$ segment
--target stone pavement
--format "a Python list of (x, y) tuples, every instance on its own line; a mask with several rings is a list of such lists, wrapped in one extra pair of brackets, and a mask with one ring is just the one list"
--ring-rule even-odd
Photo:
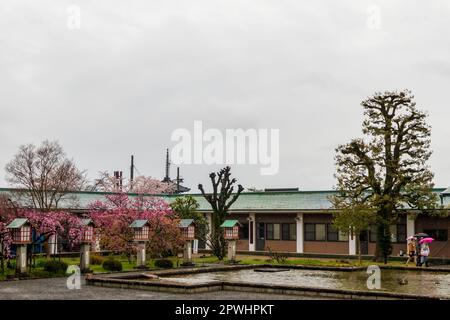
[(244, 300), (252, 299), (263, 300), (267, 299), (280, 300), (288, 300), (292, 299), (299, 300), (312, 299), (311, 297), (250, 293), (242, 292), (222, 291), (193, 294), (178, 294), (115, 288), (106, 288), (86, 285), (83, 278), (81, 290), (68, 290), (66, 284), (66, 278), (52, 278), (48, 279), (23, 280), (13, 281), (0, 281), (0, 300), (25, 300), (29, 299), (38, 300), (42, 299), (51, 300), (150, 300), (221, 300)]

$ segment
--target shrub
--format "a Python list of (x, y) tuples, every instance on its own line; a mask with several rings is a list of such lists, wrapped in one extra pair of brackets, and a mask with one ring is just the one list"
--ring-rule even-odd
[(108, 258), (108, 259), (104, 261), (102, 265), (105, 270), (110, 271), (122, 271), (123, 267), (121, 262), (112, 258)]
[(93, 265), (102, 265), (105, 260), (103, 257), (96, 255), (92, 255), (90, 258), (90, 264)]
[(40, 268), (44, 268), (45, 266), (49, 260), (37, 260), (36, 265), (36, 267)]
[(285, 263), (288, 257), (287, 254), (274, 251), (272, 251), (270, 247), (268, 247), (269, 255), (271, 261), (275, 260), (279, 263)]
[(45, 271), (52, 273), (65, 273), (68, 267), (68, 264), (63, 261), (53, 260), (47, 260), (43, 265)]
[(173, 261), (172, 261), (168, 259), (157, 259), (159, 260), (155, 260), (154, 265), (159, 268), (173, 268)]
[(6, 263), (8, 264), (6, 265), (8, 269), (14, 270), (16, 267), (16, 261), (14, 260), (10, 260)]

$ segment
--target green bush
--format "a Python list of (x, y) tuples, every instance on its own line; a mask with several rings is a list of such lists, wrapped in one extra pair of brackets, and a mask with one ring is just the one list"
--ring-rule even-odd
[(52, 273), (65, 273), (68, 267), (68, 265), (67, 263), (63, 261), (53, 260), (46, 260), (48, 261), (44, 261), (43, 265), (44, 271), (46, 271)]
[(123, 267), (121, 262), (112, 258), (108, 258), (108, 259), (104, 261), (102, 265), (105, 270), (110, 271), (122, 271)]
[(105, 260), (103, 257), (96, 255), (92, 255), (90, 258), (90, 264), (93, 265), (102, 265)]
[(157, 259), (159, 260), (155, 260), (154, 265), (159, 268), (173, 268), (173, 261), (172, 261), (168, 259)]
[(36, 261), (36, 267), (39, 268), (44, 268), (47, 263), (50, 260), (40, 259)]
[(6, 265), (7, 268), (11, 270), (14, 270), (16, 267), (16, 261), (14, 260), (9, 260)]

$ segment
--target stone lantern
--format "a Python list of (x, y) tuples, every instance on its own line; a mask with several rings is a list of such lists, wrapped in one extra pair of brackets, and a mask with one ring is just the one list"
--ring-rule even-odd
[(182, 234), (182, 238), (185, 242), (183, 254), (183, 259), (185, 263), (192, 264), (192, 242), (195, 238), (195, 229), (194, 220), (192, 219), (182, 219), (179, 224), (179, 228), (180, 228)]
[(149, 231), (150, 229), (148, 220), (135, 220), (129, 225), (134, 231), (133, 240), (137, 245), (137, 268), (146, 268), (146, 243), (149, 239)]
[(12, 244), (16, 244), (16, 273), (25, 275), (27, 271), (27, 245), (32, 242), (32, 228), (30, 222), (25, 218), (15, 218), (6, 228), (10, 230), (12, 239)]
[(80, 260), (80, 268), (82, 273), (90, 272), (90, 250), (92, 243), (94, 240), (94, 228), (95, 226), (92, 219), (83, 219), (82, 222), (83, 228), (83, 232), (81, 241)]
[(239, 229), (240, 223), (236, 220), (225, 220), (223, 224), (220, 226), (224, 231), (224, 235), (223, 233), (224, 238), (228, 243), (228, 253), (227, 257), (229, 261), (235, 261), (236, 259), (236, 243), (239, 238)]

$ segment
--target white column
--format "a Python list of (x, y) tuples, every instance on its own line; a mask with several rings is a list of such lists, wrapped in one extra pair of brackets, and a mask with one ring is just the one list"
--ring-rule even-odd
[[(256, 220), (255, 213), (250, 213), (249, 216), (249, 237), (249, 251), (255, 251), (256, 245), (255, 247), (256, 239)], [(252, 221), (253, 227), (254, 228), (250, 228), (250, 224)], [(250, 243), (250, 239), (253, 239), (253, 243)]]
[(206, 213), (206, 218), (208, 225), (208, 233), (206, 243), (206, 249), (211, 249), (210, 242), (211, 237), (212, 233), (212, 213)]
[(193, 250), (192, 248), (193, 255), (194, 254), (198, 254), (198, 245), (199, 241), (198, 239), (194, 239), (192, 243)]
[(51, 235), (49, 238), (48, 242), (49, 248), (49, 254), (57, 254), (58, 249), (57, 242), (57, 236), (55, 235)]
[(356, 239), (357, 235), (356, 235), (352, 232), (350, 232), (349, 235), (349, 255), (356, 255), (357, 253), (357, 243)]
[(304, 253), (304, 237), (303, 233), (304, 227), (303, 213), (297, 213), (296, 222), (296, 252), (299, 253)]

